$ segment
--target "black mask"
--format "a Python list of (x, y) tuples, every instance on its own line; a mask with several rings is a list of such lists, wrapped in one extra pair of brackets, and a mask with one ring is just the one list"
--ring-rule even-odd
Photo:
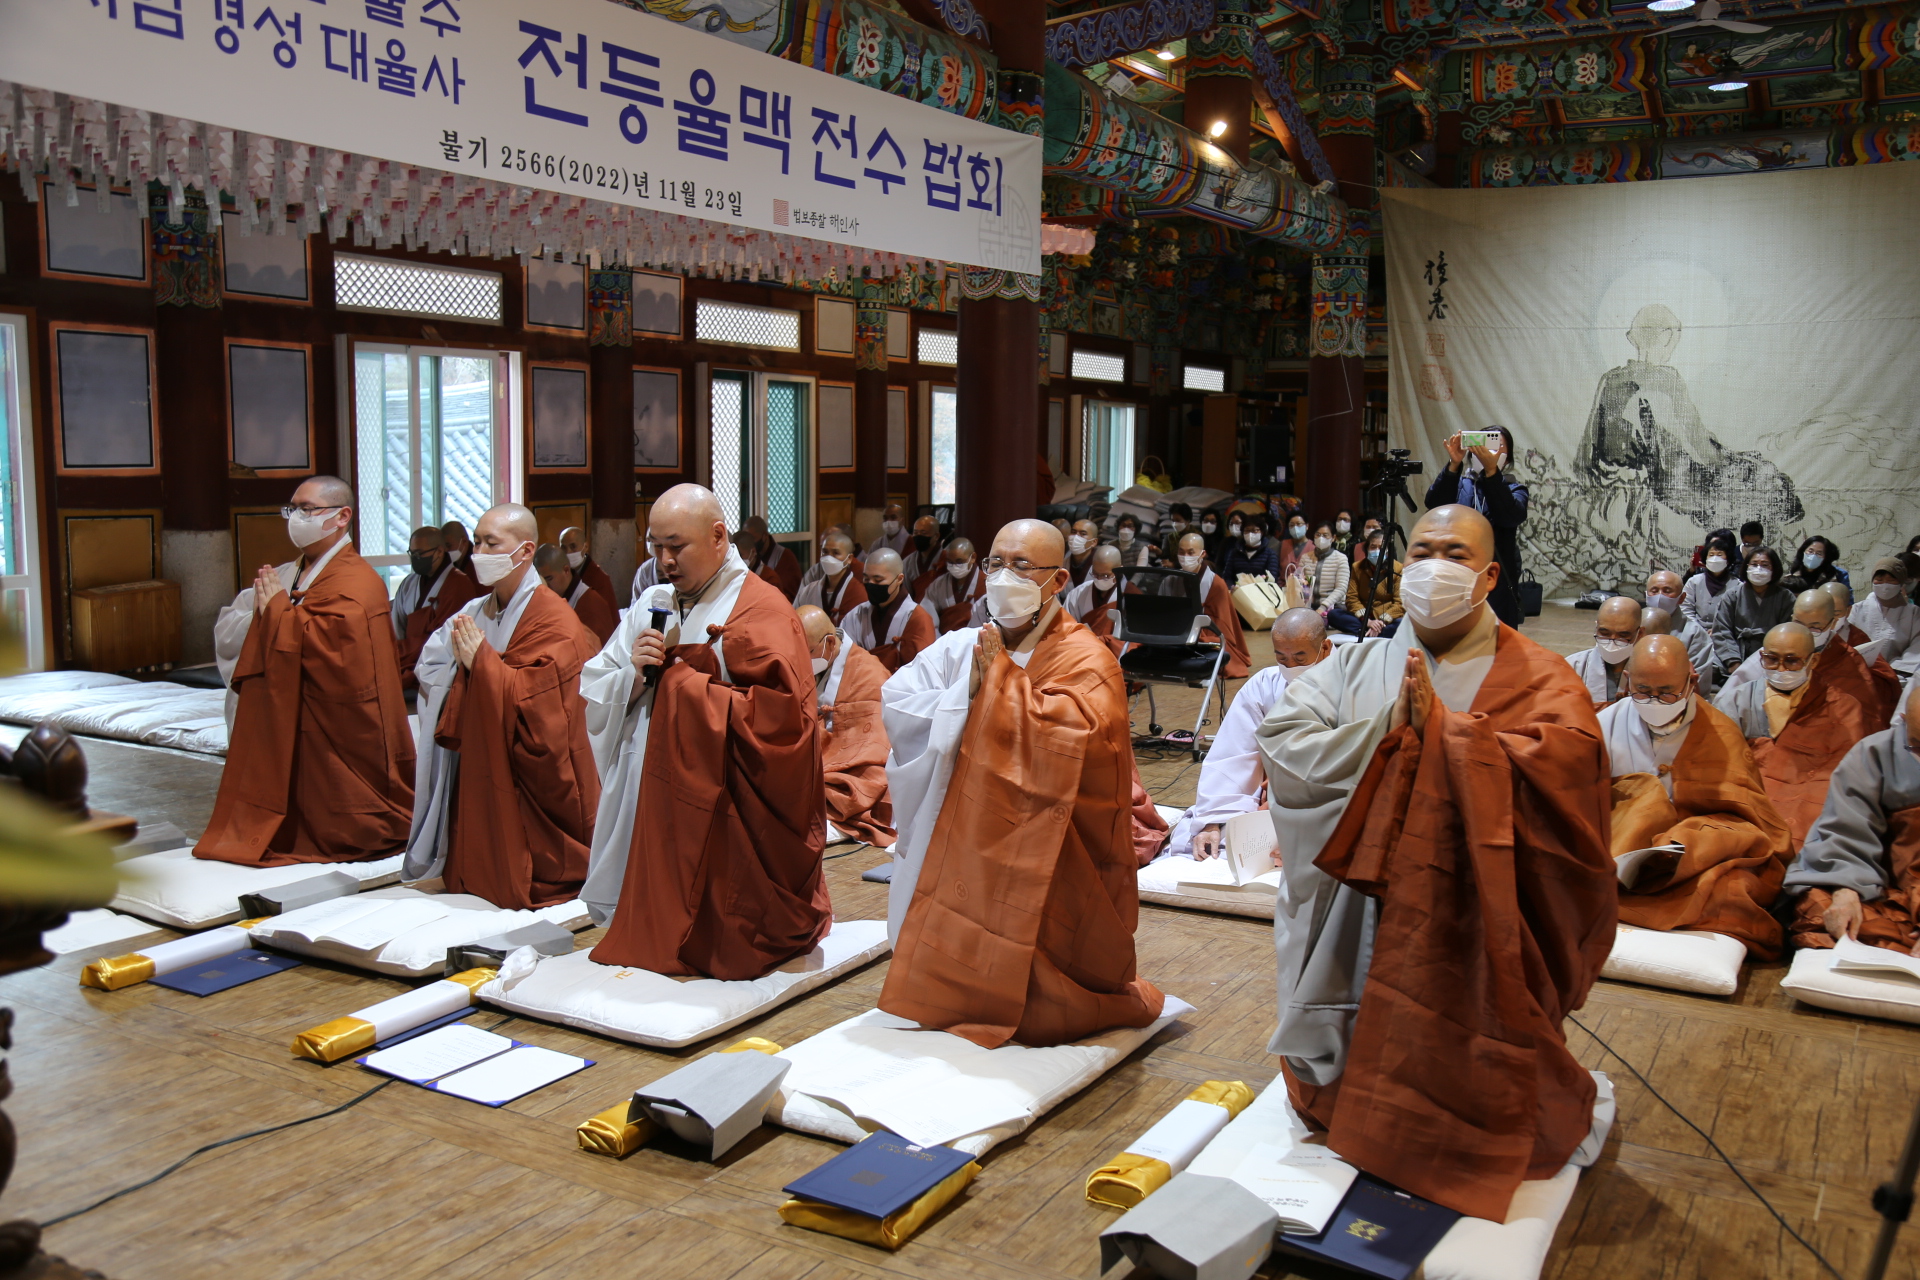
[(438, 557), (434, 553), (410, 552), (409, 557), (410, 566), (413, 572), (421, 577), (430, 579), (439, 569)]
[(873, 608), (877, 610), (887, 607), (893, 588), (892, 584), (880, 584), (866, 581), (865, 586), (868, 599)]
[(913, 536), (914, 544), (919, 552), (924, 553), (930, 549), (934, 541), (933, 537), (928, 535), (916, 535)]

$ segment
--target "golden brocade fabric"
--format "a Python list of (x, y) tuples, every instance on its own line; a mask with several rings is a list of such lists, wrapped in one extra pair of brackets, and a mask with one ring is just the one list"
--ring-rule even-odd
[(376, 1040), (376, 1030), (372, 1023), (356, 1017), (348, 1016), (335, 1019), (298, 1034), (291, 1045), (294, 1056), (326, 1064), (342, 1060), (372, 1047)]
[(979, 1163), (971, 1161), (905, 1207), (882, 1219), (814, 1201), (791, 1197), (779, 1207), (780, 1218), (788, 1224), (891, 1250), (897, 1250), (964, 1189), (980, 1171)]
[[(1107, 1162), (1088, 1177), (1084, 1194), (1089, 1202), (1122, 1209), (1131, 1209), (1170, 1181), (1176, 1171), (1166, 1160), (1126, 1151)], [(1255, 1095), (1249, 1086), (1239, 1081), (1207, 1081), (1191, 1092), (1184, 1101), (1205, 1103), (1222, 1108), (1230, 1121), (1251, 1103)]]
[(138, 953), (116, 957), (102, 958), (85, 966), (80, 975), (80, 984), (104, 991), (114, 991), (145, 982), (155, 976), (154, 961)]

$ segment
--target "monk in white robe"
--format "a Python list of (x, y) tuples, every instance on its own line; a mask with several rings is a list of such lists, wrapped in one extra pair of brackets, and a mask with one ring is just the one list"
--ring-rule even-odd
[(1904, 562), (1897, 557), (1883, 557), (1873, 565), (1870, 594), (1852, 605), (1848, 620), (1870, 641), (1880, 644), (1880, 653), (1904, 681), (1920, 669), (1920, 606), (1908, 599), (1909, 576)]
[(974, 546), (968, 538), (956, 538), (947, 543), (940, 562), (941, 568), (932, 575), (920, 599), (920, 606), (934, 622), (937, 634), (979, 625), (973, 618), (973, 609), (985, 599), (985, 576), (978, 564)]
[(1566, 660), (1583, 682), (1596, 709), (1608, 705), (1625, 693), (1625, 665), (1634, 643), (1639, 639), (1642, 605), (1631, 597), (1615, 596), (1604, 602), (1596, 616), (1594, 647), (1567, 656)]
[(809, 605), (823, 609), (840, 626), (855, 606), (867, 600), (863, 582), (863, 562), (853, 555), (854, 542), (847, 534), (828, 533), (822, 542), (823, 556), (817, 567), (822, 571), (820, 577), (809, 582), (804, 579), (793, 601), (794, 606)]
[(863, 567), (864, 599), (849, 611), (841, 625), (849, 642), (869, 653), (891, 673), (910, 662), (937, 638), (934, 623), (909, 592), (901, 557), (887, 548), (869, 552)]

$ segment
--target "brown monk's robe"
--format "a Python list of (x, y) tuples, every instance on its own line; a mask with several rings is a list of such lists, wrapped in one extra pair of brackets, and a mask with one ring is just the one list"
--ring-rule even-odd
[[(975, 603), (985, 596), (985, 574), (976, 569), (969, 579), (969, 589), (963, 597), (939, 610), (938, 633), (943, 635), (950, 631), (967, 628), (972, 625), (972, 616)], [(918, 600), (925, 600), (926, 588), (916, 585), (913, 596)], [(943, 563), (936, 572), (935, 578), (946, 569)], [(933, 583), (923, 575), (922, 581), (926, 581), (929, 588)]]
[(579, 623), (603, 646), (619, 627), (619, 615), (594, 589), (590, 588), (581, 594), (578, 600), (572, 607)]
[(590, 558), (583, 561), (577, 580), (586, 584), (590, 593), (600, 596), (609, 609), (618, 612), (618, 604), (611, 579), (603, 567)]
[[(891, 846), (896, 839), (885, 767), (890, 748), (881, 713), (881, 687), (891, 673), (871, 654), (857, 645), (848, 644), (835, 702), (822, 709), (823, 755), (827, 818), (840, 832), (873, 845)], [(826, 728), (826, 713), (831, 710), (831, 730)]]
[(1777, 737), (1749, 740), (1768, 794), (1789, 826), (1796, 850), (1823, 809), (1832, 772), (1853, 745), (1868, 735), (1887, 728), (1900, 693), (1897, 678), (1871, 667), (1842, 639), (1835, 636), (1821, 653), (1804, 696)]
[(1131, 825), (1136, 866), (1143, 867), (1153, 862), (1168, 839), (1169, 825), (1154, 805), (1152, 798), (1145, 790), (1139, 777), (1136, 764), (1132, 780)]
[(1742, 941), (1756, 960), (1776, 960), (1783, 944), (1780, 922), (1767, 910), (1778, 896), (1793, 847), (1792, 835), (1768, 795), (1753, 756), (1735, 722), (1702, 699), (1696, 699), (1694, 718), (1672, 767), (1673, 797), (1652, 773), (1625, 774), (1613, 779), (1611, 848), (1614, 854), (1675, 843), (1685, 845), (1682, 855), (1655, 855), (1643, 863), (1634, 888), (1619, 890), (1620, 922), (1656, 930), (1699, 930), (1724, 934)]
[(871, 654), (890, 674), (910, 662), (922, 651), (933, 644), (938, 637), (932, 620), (914, 599), (903, 595), (893, 608), (910, 611), (898, 640), (881, 643), (892, 627), (894, 615), (890, 612), (883, 621), (875, 612), (870, 612), (873, 633), (877, 643)]
[(231, 680), (239, 702), (225, 766), (209, 826), (194, 850), (194, 857), (266, 867), (311, 862), (378, 860), (405, 852), (412, 817), (415, 751), (407, 720), (387, 591), (372, 569), (350, 545), (342, 547), (295, 604), (283, 591), (252, 622)]
[[(1882, 837), (1891, 876), (1880, 898), (1861, 902), (1862, 919), (1855, 938), (1862, 943), (1909, 954), (1920, 934), (1920, 807), (1911, 807), (1886, 814), (1887, 828)], [(1826, 931), (1822, 918), (1833, 902), (1830, 889), (1808, 888), (1800, 897), (1789, 930), (1795, 948), (1827, 949), (1834, 946), (1834, 940)]]
[(1023, 670), (1003, 653), (992, 662), (972, 703), (949, 783), (879, 1001), (880, 1009), (992, 1049), (1012, 1040), (1034, 1048), (1071, 1042), (1110, 1028), (1146, 1026), (1159, 1016), (1165, 997), (1136, 974), (1134, 937), (1139, 905), (1130, 793), (1134, 770), (1127, 702), (1117, 661), (1090, 631), (1059, 609)]
[(1315, 866), (1380, 902), (1372, 957), (1342, 1077), (1318, 1088), (1287, 1074), (1290, 1100), (1343, 1158), (1387, 1182), (1465, 1214), (1503, 1222), (1519, 1182), (1553, 1176), (1590, 1132), (1596, 1085), (1565, 1045), (1563, 1018), (1583, 1004), (1616, 935), (1617, 879), (1609, 848), (1608, 760), (1590, 696), (1565, 660), (1502, 624), (1494, 663), (1466, 715), (1452, 713), (1435, 698), (1423, 738), (1408, 725), (1386, 735)]
[(426, 641), (465, 604), (485, 593), (486, 589), (455, 566), (453, 572), (448, 572), (435, 599), (408, 614), (405, 621), (405, 634), (400, 644), (399, 661), (403, 689), (413, 689), (417, 687), (414, 671)]
[(584, 880), (600, 788), (588, 738), (580, 681), (582, 665), (599, 651), (564, 600), (543, 587), (533, 590), (504, 654), (483, 645), (470, 670), (457, 672), (441, 712), (436, 742), (461, 754), (449, 818), (444, 878), (447, 892), (474, 894), (501, 908), (524, 910), (564, 902), (576, 896)]
[(789, 601), (793, 600), (800, 586), (802, 574), (797, 558), (790, 549), (775, 543), (767, 561), (756, 570), (758, 576), (781, 592)]
[(792, 606), (775, 587), (748, 573), (723, 630), (728, 682), (706, 637), (671, 648), (655, 692), (633, 836), (618, 906), (592, 960), (671, 974), (750, 981), (811, 950), (833, 923), (823, 868), (825, 797), (815, 689), (803, 631)]
[(1249, 654), (1240, 619), (1231, 599), (1231, 588), (1217, 571), (1213, 575), (1211, 588), (1203, 601), (1203, 609), (1213, 626), (1202, 631), (1202, 639), (1210, 643), (1224, 643), (1226, 656), (1221, 668), (1222, 678), (1245, 679), (1251, 674)]

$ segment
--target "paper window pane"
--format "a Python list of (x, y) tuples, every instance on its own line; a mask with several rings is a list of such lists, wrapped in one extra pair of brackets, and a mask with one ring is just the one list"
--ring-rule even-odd
[(889, 388), (887, 398), (887, 465), (890, 470), (900, 470), (908, 467), (908, 434), (907, 393), (904, 388)]
[(791, 310), (751, 306), (700, 298), (696, 305), (696, 340), (704, 342), (799, 351), (799, 312)]
[(819, 464), (822, 469), (852, 468), (855, 464), (854, 427), (854, 393), (851, 387), (822, 385), (818, 391), (819, 414)]
[(491, 323), (501, 323), (501, 274), (342, 254), (335, 256), (336, 306), (341, 309)]
[(854, 350), (855, 305), (845, 300), (822, 297), (815, 300), (816, 313), (815, 350), (821, 354), (852, 355)]
[(682, 277), (655, 272), (635, 271), (633, 275), (633, 327), (636, 334), (679, 337), (682, 331)]
[(1124, 357), (1102, 352), (1075, 349), (1072, 356), (1072, 372), (1075, 379), (1117, 383), (1125, 381), (1125, 370), (1126, 362)]
[(921, 328), (918, 334), (917, 353), (918, 362), (925, 364), (956, 366), (958, 361), (958, 331)]
[(1185, 389), (1206, 392), (1224, 392), (1226, 388), (1226, 372), (1223, 368), (1189, 365), (1184, 368), (1183, 385)]

